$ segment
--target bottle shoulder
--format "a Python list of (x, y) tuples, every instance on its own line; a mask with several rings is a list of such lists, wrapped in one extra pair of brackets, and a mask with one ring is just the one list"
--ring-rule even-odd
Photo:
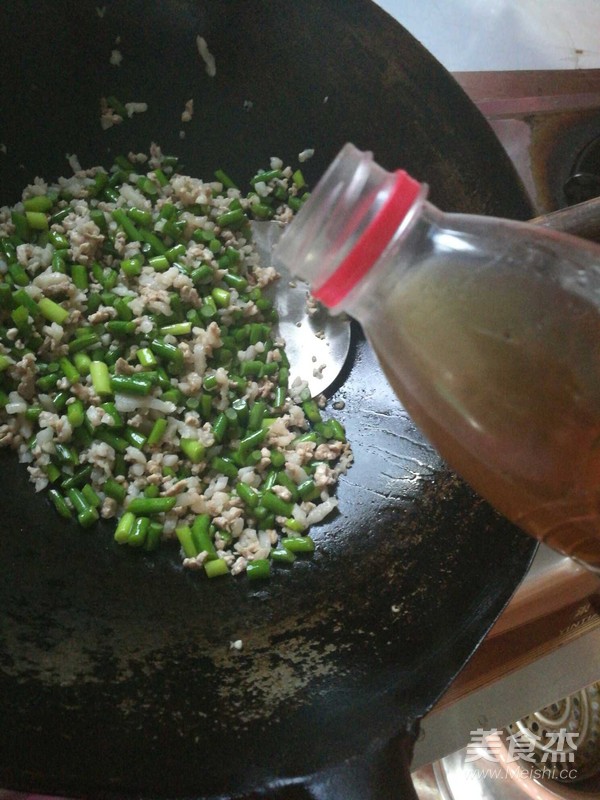
[(365, 324), (377, 321), (383, 309), (391, 307), (389, 297), (396, 296), (399, 286), (422, 275), (431, 283), (447, 278), (448, 273), (460, 274), (461, 281), (502, 283), (526, 279), (531, 286), (540, 281), (550, 282), (564, 291), (588, 298), (597, 303), (600, 296), (600, 246), (527, 223), (484, 216), (445, 213), (426, 202), (406, 229), (395, 238), (379, 260), (347, 299), (346, 310)]

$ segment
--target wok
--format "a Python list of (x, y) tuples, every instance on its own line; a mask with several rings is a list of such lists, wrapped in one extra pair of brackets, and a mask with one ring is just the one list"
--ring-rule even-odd
[[(9, 453), (2, 457), (2, 579), (0, 583), (0, 786), (81, 795), (221, 796), (284, 789), (288, 797), (310, 792), (315, 797), (413, 796), (406, 770), (418, 722), (458, 673), (509, 599), (528, 567), (535, 544), (490, 508), (446, 468), (396, 401), (360, 332), (355, 330), (352, 359), (332, 398), (347, 403), (339, 414), (353, 444), (356, 462), (339, 486), (340, 514), (314, 531), (318, 552), (259, 586), (243, 578), (207, 581), (181, 570), (174, 550), (142, 558), (113, 545), (110, 528), (84, 533), (58, 519), (43, 497), (34, 497), (23, 469)], [(368, 0), (295, 0), (165, 0), (151, 4), (136, 0), (18, 0), (0, 5), (3, 52), (0, 162), (2, 202), (16, 202), (24, 185), (38, 174), (52, 180), (68, 171), (65, 155), (76, 153), (82, 165), (109, 164), (115, 154), (148, 149), (151, 140), (181, 156), (187, 172), (204, 178), (220, 167), (242, 182), (274, 154), (295, 165), (298, 152), (313, 147), (316, 155), (302, 167), (313, 183), (347, 140), (372, 151), (386, 168), (404, 167), (431, 186), (431, 200), (444, 209), (527, 218), (533, 213), (508, 160), (487, 125), (444, 69), (400, 26)], [(108, 95), (148, 104), (148, 110), (105, 132), (99, 124), (99, 98)], [(195, 48), (200, 33), (216, 58), (216, 77), (208, 76)], [(190, 96), (196, 101), (193, 121), (183, 126), (179, 117)], [(108, 63), (113, 47), (124, 54), (120, 68)], [(244, 641), (241, 652), (229, 647), (236, 639)]]

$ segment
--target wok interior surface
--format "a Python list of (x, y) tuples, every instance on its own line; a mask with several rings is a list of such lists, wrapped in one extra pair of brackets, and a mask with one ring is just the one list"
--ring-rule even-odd
[[(313, 530), (317, 552), (259, 585), (242, 578), (210, 581), (181, 569), (175, 547), (148, 558), (113, 545), (110, 525), (86, 533), (60, 520), (43, 496), (36, 496), (12, 454), (2, 454), (2, 579), (0, 583), (0, 786), (52, 792), (146, 794), (165, 796), (234, 794), (307, 775), (378, 746), (423, 715), (452, 680), (505, 605), (528, 567), (536, 545), (478, 498), (449, 471), (417, 431), (388, 386), (365, 339), (356, 329), (352, 359), (331, 399), (346, 402), (336, 415), (346, 426), (356, 461), (339, 486), (340, 514)], [(282, 2), (165, 0), (152, 5), (134, 0), (96, 4), (23, 0), (0, 6), (4, 59), (1, 118), (0, 201), (12, 204), (36, 174), (51, 180), (69, 172), (65, 155), (75, 153), (84, 167), (110, 163), (116, 154), (148, 150), (151, 140), (181, 157), (186, 173), (208, 179), (221, 167), (242, 184), (274, 154), (295, 165), (302, 149), (316, 149), (302, 170), (313, 184), (346, 140), (368, 150), (387, 168), (403, 167), (431, 185), (431, 199), (445, 209), (526, 218), (532, 210), (505, 155), (484, 122), (447, 73), (411, 37), (376, 6), (363, 0)], [(99, 98), (113, 93), (123, 101), (148, 102), (148, 111), (104, 132), (99, 125)], [(196, 35), (203, 35), (216, 59), (217, 75), (209, 78), (196, 49)], [(195, 98), (192, 122), (179, 121), (186, 101)], [(120, 68), (108, 63), (114, 48), (124, 55)], [(229, 647), (241, 638), (242, 651)]]

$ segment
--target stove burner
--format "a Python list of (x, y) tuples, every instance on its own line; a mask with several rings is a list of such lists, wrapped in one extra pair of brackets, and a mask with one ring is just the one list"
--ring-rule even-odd
[(470, 745), (413, 773), (419, 800), (600, 800), (600, 681), (515, 722), (501, 732), (496, 730), (481, 743), (472, 741)]
[[(529, 752), (534, 763), (549, 766), (557, 766), (555, 780), (568, 783), (586, 780), (600, 771), (600, 682), (552, 704), (523, 718), (508, 727), (507, 733), (527, 743)], [(563, 771), (566, 762), (569, 769)]]
[(563, 189), (566, 200), (569, 205), (575, 204), (591, 199), (600, 195), (600, 137), (593, 140), (578, 154), (570, 176), (564, 184)]

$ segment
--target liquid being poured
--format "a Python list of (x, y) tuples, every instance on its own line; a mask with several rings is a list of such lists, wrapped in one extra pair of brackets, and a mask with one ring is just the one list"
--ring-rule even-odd
[(381, 294), (378, 324), (369, 327), (370, 338), (389, 379), (411, 415), (449, 464), (504, 514), (539, 539), (567, 555), (577, 557), (600, 570), (600, 312), (593, 300), (534, 268), (523, 269), (513, 260), (492, 265), (475, 257), (447, 255), (429, 258)]

